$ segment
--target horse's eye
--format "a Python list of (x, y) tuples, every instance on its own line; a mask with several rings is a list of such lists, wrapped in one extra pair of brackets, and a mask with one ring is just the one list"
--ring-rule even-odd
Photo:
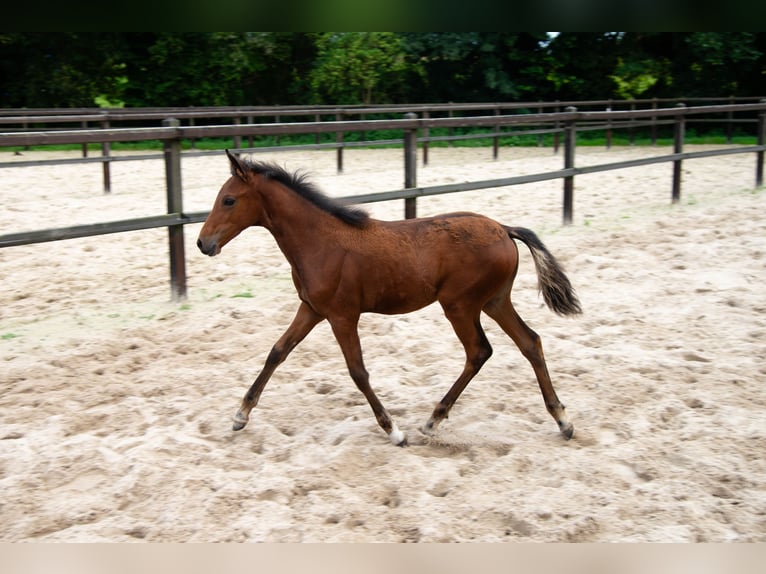
[(225, 197), (223, 200), (223, 205), (225, 206), (229, 206), (229, 207), (234, 205), (236, 200), (234, 198), (230, 197)]

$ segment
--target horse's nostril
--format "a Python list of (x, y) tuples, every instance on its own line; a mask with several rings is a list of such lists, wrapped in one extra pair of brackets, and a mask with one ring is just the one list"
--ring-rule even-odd
[(201, 238), (197, 240), (197, 245), (200, 251), (204, 254), (209, 256), (213, 256), (218, 253), (218, 249), (217, 242), (209, 242), (211, 241), (204, 242)]

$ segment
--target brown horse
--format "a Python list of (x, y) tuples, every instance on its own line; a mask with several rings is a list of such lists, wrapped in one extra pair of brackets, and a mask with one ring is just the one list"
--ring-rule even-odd
[(368, 400), (378, 422), (393, 444), (404, 446), (407, 441), (373, 391), (364, 365), (357, 328), (361, 313), (401, 314), (411, 312), (438, 301), (465, 349), (466, 359), (463, 371), (435, 409), (421, 431), (430, 435), (447, 415), (463, 390), (493, 353), (479, 321), (483, 310), (508, 334), (534, 369), (547, 408), (567, 440), (574, 432), (549, 378), (539, 336), (521, 320), (511, 303), (510, 293), (518, 265), (518, 252), (514, 239), (524, 242), (531, 251), (538, 275), (539, 286), (546, 304), (560, 315), (580, 313), (578, 299), (558, 262), (530, 229), (507, 227), (480, 215), (462, 212), (402, 221), (379, 221), (368, 216), (364, 211), (345, 205), (320, 193), (302, 174), (292, 174), (274, 165), (240, 159), (228, 152), (232, 176), (223, 184), (196, 242), (203, 254), (214, 256), (241, 231), (250, 226), (262, 226), (270, 231), (292, 268), (292, 277), (301, 302), (293, 321), (269, 353), (263, 369), (245, 395), (234, 420), (233, 430), (243, 429), (264, 388), (276, 368), (321, 320), (327, 319), (340, 346), (353, 381)]

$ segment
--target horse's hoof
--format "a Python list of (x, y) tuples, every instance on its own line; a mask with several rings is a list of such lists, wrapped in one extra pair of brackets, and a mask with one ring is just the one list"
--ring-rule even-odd
[(233, 419), (233, 423), (232, 428), (233, 431), (238, 431), (244, 428), (248, 422), (248, 418), (244, 417), (241, 413), (238, 412)]
[(429, 419), (421, 428), (420, 426), (420, 432), (428, 436), (432, 436), (435, 432), (438, 425), (433, 419)]
[(573, 423), (566, 423), (565, 425), (561, 426), (560, 431), (561, 429), (561, 432), (567, 440), (569, 440), (573, 437), (574, 433), (574, 428), (572, 424)]
[(394, 422), (391, 432), (389, 434), (389, 438), (390, 442), (396, 446), (404, 447), (408, 445), (406, 434), (399, 429)]

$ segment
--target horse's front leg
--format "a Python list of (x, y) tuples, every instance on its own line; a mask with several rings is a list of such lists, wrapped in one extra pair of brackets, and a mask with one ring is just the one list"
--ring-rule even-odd
[(345, 358), (349, 372), (359, 390), (363, 393), (371, 407), (379, 425), (388, 436), (392, 444), (403, 447), (409, 445), (406, 436), (397, 426), (372, 389), (369, 383), (369, 375), (363, 364), (362, 351), (357, 329), (358, 317), (353, 320), (349, 319), (330, 319), (331, 326)]
[(306, 304), (302, 302), (291, 324), (270, 351), (263, 368), (243, 398), (241, 405), (234, 417), (233, 430), (238, 431), (245, 427), (249, 419), (250, 412), (257, 404), (260, 396), (266, 384), (278, 366), (286, 359), (289, 354), (323, 318)]

